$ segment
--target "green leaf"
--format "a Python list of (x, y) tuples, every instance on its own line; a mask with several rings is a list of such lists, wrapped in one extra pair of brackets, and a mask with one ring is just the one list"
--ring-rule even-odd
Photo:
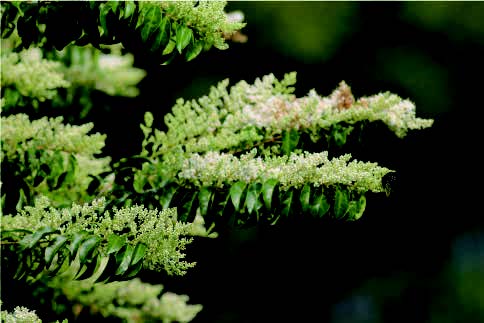
[(299, 141), (299, 139), (300, 135), (298, 130), (296, 129), (291, 129), (287, 131), (284, 131), (282, 141), (282, 150), (285, 155), (290, 155), (291, 152), (296, 148)]
[(116, 275), (123, 275), (127, 270), (128, 269), (132, 259), (134, 249), (132, 245), (126, 245), (123, 250), (119, 252), (116, 254), (116, 258), (117, 262), (119, 265), (115, 272)]
[(299, 198), (302, 208), (302, 210), (305, 214), (310, 208), (310, 201), (311, 187), (309, 184), (305, 184), (302, 189), (300, 194), (300, 198)]
[(124, 273), (124, 277), (127, 278), (131, 278), (137, 275), (142, 268), (143, 266), (143, 262), (140, 261), (134, 265), (129, 267), (127, 271)]
[(77, 252), (80, 245), (88, 235), (88, 232), (83, 230), (73, 234), (72, 241), (69, 247), (69, 248), (71, 255), (72, 256), (73, 256), (78, 253)]
[(346, 213), (348, 209), (349, 198), (348, 193), (347, 191), (337, 188), (335, 192), (335, 193), (334, 216), (338, 219), (342, 218)]
[(190, 61), (197, 57), (202, 51), (203, 49), (203, 41), (202, 41), (198, 40), (200, 41), (195, 41), (191, 43), (186, 52), (185, 57), (187, 61)]
[(161, 15), (161, 8), (157, 6), (151, 6), (148, 10), (144, 18), (144, 23), (141, 32), (142, 42), (146, 42), (151, 35), (160, 27)]
[(358, 220), (363, 214), (365, 210), (366, 206), (366, 198), (363, 194), (358, 200), (349, 202), (348, 213), (348, 219), (351, 220)]
[(292, 188), (285, 192), (284, 191), (283, 197), (281, 200), (282, 207), (281, 211), (281, 215), (287, 217), (292, 213), (291, 210), (293, 206), (293, 192)]
[(126, 19), (132, 16), (135, 11), (136, 7), (134, 1), (126, 1), (124, 16), (125, 20)]
[(170, 39), (168, 43), (162, 53), (162, 55), (167, 55), (169, 54), (175, 49), (176, 43), (173, 39)]
[(245, 201), (248, 213), (251, 214), (255, 211), (257, 211), (262, 205), (262, 204), (259, 200), (259, 196), (261, 192), (262, 184), (258, 183), (251, 183), (248, 187), (247, 191), (247, 195)]
[(170, 22), (168, 17), (163, 17), (161, 23), (159, 26), (159, 29), (151, 47), (151, 51), (158, 51), (161, 46), (165, 46), (170, 36)]
[(68, 174), (65, 179), (66, 183), (72, 183), (75, 178), (76, 174), (77, 164), (77, 159), (73, 153), (69, 155), (67, 166), (67, 172)]
[(189, 45), (193, 35), (193, 31), (188, 27), (184, 25), (179, 25), (176, 31), (176, 47), (179, 53), (182, 53), (182, 50)]
[(265, 181), (262, 187), (262, 193), (263, 199), (266, 209), (270, 210), (272, 206), (272, 202), (274, 194), (274, 193), (279, 182), (275, 179), (267, 179), (269, 180)]
[(39, 241), (41, 239), (47, 235), (53, 233), (57, 231), (57, 229), (47, 226), (45, 226), (36, 231), (35, 232), (24, 237), (19, 243), (21, 247), (21, 250), (33, 248)]
[(159, 201), (162, 208), (163, 209), (169, 208), (173, 197), (177, 191), (178, 187), (174, 185), (172, 185), (165, 187), (162, 191), (162, 195), (159, 196)]
[(231, 186), (230, 191), (230, 195), (233, 206), (234, 204), (235, 211), (239, 212), (240, 203), (242, 195), (247, 184), (241, 181), (238, 181)]
[(48, 267), (54, 258), (55, 255), (59, 250), (61, 248), (65, 245), (67, 241), (67, 237), (63, 236), (64, 235), (61, 235), (57, 236), (53, 244), (52, 244), (48, 247), (45, 250), (45, 255), (44, 259)]
[(138, 243), (134, 249), (132, 259), (130, 265), (133, 266), (135, 265), (143, 259), (145, 255), (147, 247), (146, 245), (142, 243)]
[(315, 192), (314, 195), (313, 200), (310, 206), (310, 212), (313, 216), (321, 218), (323, 216), (329, 211), (330, 207), (330, 205), (324, 193), (324, 189), (320, 189), (322, 190), (318, 192)]
[(127, 239), (126, 235), (122, 235), (112, 234), (108, 237), (107, 252), (108, 255), (114, 253), (118, 251), (127, 243)]
[(199, 206), (201, 215), (204, 216), (208, 213), (209, 206), (213, 195), (212, 191), (207, 187), (202, 187), (199, 192), (198, 195)]
[(81, 264), (85, 263), (88, 259), (89, 261), (89, 256), (93, 253), (96, 247), (100, 244), (101, 240), (99, 237), (95, 236), (91, 236), (82, 242), (82, 243), (79, 248), (79, 257)]

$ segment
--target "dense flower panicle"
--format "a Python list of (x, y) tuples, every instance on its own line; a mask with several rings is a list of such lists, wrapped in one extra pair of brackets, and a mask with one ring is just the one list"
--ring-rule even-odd
[(240, 17), (227, 14), (224, 10), (228, 1), (205, 1), (160, 1), (160, 6), (170, 14), (174, 19), (183, 21), (188, 25), (195, 29), (205, 42), (211, 44), (218, 49), (224, 49), (228, 48), (224, 38), (236, 32), (245, 26), (245, 23), (242, 23)]
[[(47, 195), (60, 206), (69, 205), (74, 201), (83, 202), (92, 199), (86, 192), (93, 177), (110, 170), (110, 157), (98, 157), (105, 144), (105, 135), (97, 133), (89, 134), (93, 127), (92, 123), (77, 125), (63, 124), (63, 117), (51, 118), (44, 117), (40, 119), (31, 121), (26, 114), (16, 114), (1, 118), (2, 125), (1, 142), (1, 161), (20, 170), (9, 176), (16, 176), (18, 181), (23, 180), (29, 187), (31, 196)], [(58, 178), (63, 172), (70, 178), (61, 182), (56, 179), (59, 185), (57, 190), (52, 190), (52, 184), (47, 184), (52, 178), (35, 183), (36, 175), (45, 177), (49, 176)], [(48, 166), (49, 172), (43, 174), (38, 170)]]
[(16, 114), (1, 118), (2, 124), (2, 151), (8, 159), (18, 151), (26, 151), (31, 148), (49, 150), (58, 150), (68, 152), (76, 153), (81, 155), (90, 156), (101, 153), (106, 136), (98, 133), (92, 134), (88, 134), (95, 126), (91, 123), (75, 126), (63, 123), (63, 117), (49, 118), (45, 117), (36, 120), (30, 121), (26, 114)]
[(232, 155), (218, 152), (208, 152), (204, 155), (194, 154), (184, 162), (183, 168), (178, 175), (179, 178), (192, 182), (199, 186), (211, 186), (222, 187), (238, 181), (249, 183), (254, 182), (263, 182), (269, 179), (275, 179), (279, 181), (283, 190), (292, 187), (302, 187), (305, 183), (310, 183), (316, 186), (326, 185), (343, 184), (355, 190), (362, 191), (384, 192), (380, 179), (391, 170), (379, 166), (375, 163), (366, 163), (356, 160), (350, 161), (351, 155), (347, 154), (330, 160), (327, 152), (317, 153), (292, 154), (288, 156), (263, 158), (255, 156), (255, 150), (238, 158)]
[(85, 306), (98, 309), (104, 317), (117, 317), (122, 319), (127, 322), (151, 321), (155, 322), (190, 322), (202, 309), (202, 305), (196, 304), (188, 304), (189, 298), (187, 295), (180, 295), (169, 292), (163, 292), (163, 285), (157, 284), (149, 284), (143, 282), (138, 278), (127, 281), (119, 281), (102, 284), (97, 284), (86, 286), (82, 282), (76, 281), (71, 281), (61, 287), (67, 298), (73, 302), (81, 304)]
[[(40, 48), (30, 48), (17, 53), (6, 50), (2, 56), (1, 80), (3, 88), (13, 86), (23, 96), (34, 98), (40, 101), (44, 101), (48, 99), (52, 99), (57, 93), (58, 88), (65, 88), (70, 86), (70, 82), (66, 80), (61, 70), (63, 65), (59, 62), (42, 59), (42, 52)], [(2, 105), (9, 105), (9, 102), (2, 100)]]
[(82, 230), (90, 232), (106, 239), (111, 235), (129, 229), (128, 236), (131, 244), (144, 243), (147, 247), (144, 263), (147, 269), (158, 270), (163, 269), (170, 275), (184, 275), (187, 269), (192, 268), (196, 263), (183, 261), (185, 256), (183, 252), (188, 244), (192, 242), (191, 236), (194, 229), (200, 232), (199, 228), (194, 228), (192, 223), (186, 223), (178, 222), (175, 208), (161, 211), (147, 209), (141, 206), (133, 206), (104, 212), (105, 203), (104, 199), (95, 200), (90, 204), (74, 204), (69, 208), (59, 209), (51, 207), (49, 201), (44, 197), (39, 197), (34, 207), (25, 207), (16, 216), (7, 215), (2, 217), (2, 230), (7, 230), (19, 228), (35, 231), (45, 226), (57, 228), (63, 234), (73, 234)]
[(327, 97), (320, 96), (315, 90), (311, 90), (306, 97), (296, 98), (292, 93), (295, 81), (295, 73), (289, 73), (279, 82), (272, 73), (257, 80), (251, 85), (244, 81), (239, 82), (228, 90), (228, 80), (221, 81), (216, 87), (212, 87), (209, 94), (197, 100), (187, 101), (179, 99), (171, 112), (164, 117), (168, 130), (159, 134), (150, 140), (156, 145), (155, 154), (162, 155), (168, 154), (179, 146), (183, 146), (186, 154), (197, 152), (229, 150), (267, 140), (287, 129), (295, 129), (312, 133), (329, 128), (338, 123), (352, 124), (361, 121), (382, 121), (399, 137), (404, 137), (409, 130), (426, 128), (432, 126), (433, 120), (417, 118), (415, 114), (415, 107), (413, 103), (388, 92), (362, 98), (355, 100), (348, 85), (344, 81)]

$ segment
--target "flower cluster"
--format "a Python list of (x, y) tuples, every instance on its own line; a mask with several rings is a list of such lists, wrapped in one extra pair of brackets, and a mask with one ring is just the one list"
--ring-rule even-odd
[(61, 70), (62, 66), (60, 62), (53, 61), (42, 58), (42, 51), (38, 48), (30, 48), (17, 53), (5, 50), (1, 58), (2, 62), (1, 77), (2, 87), (4, 88), (2, 98), (2, 107), (8, 107), (15, 106), (19, 100), (18, 95), (35, 99), (41, 102), (53, 98), (57, 93), (59, 88), (65, 88), (70, 86), (70, 82), (66, 80), (64, 75)]
[(391, 170), (379, 166), (375, 163), (367, 163), (355, 160), (350, 161), (351, 155), (347, 154), (330, 160), (327, 152), (317, 153), (292, 154), (288, 156), (260, 158), (256, 156), (256, 151), (254, 150), (238, 158), (232, 155), (216, 152), (208, 152), (203, 155), (193, 154), (190, 158), (186, 159), (182, 169), (178, 175), (179, 178), (192, 182), (199, 186), (214, 186), (219, 187), (239, 181), (248, 183), (255, 182), (264, 182), (268, 179), (276, 179), (280, 184), (282, 190), (291, 187), (299, 188), (309, 182), (315, 186), (342, 184), (352, 189), (363, 192), (369, 190), (375, 192), (384, 192), (380, 179)]
[(183, 252), (188, 244), (192, 242), (193, 224), (177, 222), (176, 209), (168, 209), (161, 211), (147, 209), (141, 206), (134, 206), (103, 212), (106, 203), (103, 199), (95, 200), (90, 204), (74, 204), (69, 208), (59, 209), (51, 207), (49, 201), (42, 197), (37, 199), (35, 207), (26, 207), (14, 216), (2, 216), (2, 230), (21, 228), (34, 231), (46, 226), (57, 228), (63, 234), (71, 234), (84, 230), (102, 237), (106, 240), (112, 234), (117, 234), (128, 229), (128, 240), (134, 245), (141, 242), (147, 246), (146, 256), (144, 262), (146, 268), (154, 270), (164, 269), (168, 274), (182, 275), (196, 263), (183, 261), (185, 256)]
[(164, 287), (159, 284), (149, 284), (142, 282), (138, 277), (132, 280), (126, 281), (111, 282), (104, 284), (95, 284), (91, 286), (85, 286), (82, 282), (76, 281), (72, 281), (61, 287), (67, 298), (73, 302), (81, 304), (95, 312), (99, 311), (103, 317), (116, 317), (121, 319), (125, 322), (136, 322), (143, 321), (172, 323), (177, 322), (183, 323), (189, 322), (202, 310), (202, 306), (197, 304), (188, 304), (189, 298), (187, 295), (180, 295), (169, 292), (162, 293)]

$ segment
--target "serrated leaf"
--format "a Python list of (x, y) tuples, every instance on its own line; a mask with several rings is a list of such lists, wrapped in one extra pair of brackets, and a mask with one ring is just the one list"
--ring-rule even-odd
[(274, 193), (279, 182), (275, 179), (267, 179), (269, 180), (265, 181), (262, 187), (262, 193), (263, 199), (266, 209), (270, 210), (272, 206), (272, 204)]
[(132, 259), (130, 265), (133, 266), (135, 265), (143, 259), (145, 255), (147, 247), (146, 245), (142, 243), (138, 243), (134, 249)]
[(178, 27), (176, 30), (176, 47), (179, 53), (182, 53), (183, 49), (188, 46), (193, 36), (193, 32), (192, 29), (184, 25), (178, 25)]
[(67, 237), (63, 236), (64, 235), (60, 235), (58, 236), (57, 236), (53, 244), (49, 245), (45, 250), (45, 254), (44, 258), (47, 265), (48, 267), (56, 254), (59, 250), (61, 248), (65, 245), (67, 241)]
[(199, 192), (198, 195), (199, 206), (200, 212), (202, 216), (205, 216), (208, 212), (209, 207), (213, 193), (208, 187), (202, 187)]
[(348, 209), (349, 198), (348, 193), (347, 191), (343, 190), (342, 190), (338, 188), (335, 192), (334, 214), (334, 216), (338, 219), (342, 218), (346, 213)]
[(246, 186), (245, 182), (240, 181), (233, 184), (232, 185), (230, 189), (230, 195), (232, 203), (235, 209), (235, 211), (239, 211), (241, 198), (243, 193)]
[(95, 236), (91, 236), (82, 242), (82, 243), (79, 248), (79, 257), (81, 264), (85, 263), (85, 262), (90, 259), (87, 257), (91, 256), (96, 247), (100, 244), (101, 240), (99, 237)]
[(300, 196), (299, 199), (301, 204), (302, 210), (305, 213), (309, 211), (310, 209), (311, 186), (309, 184), (305, 184), (301, 190)]
[(128, 269), (132, 259), (134, 248), (130, 245), (126, 245), (123, 249), (116, 254), (116, 258), (118, 265), (119, 263), (118, 267), (115, 272), (115, 275), (123, 275), (127, 270)]
[(21, 250), (33, 248), (40, 240), (41, 239), (47, 235), (53, 233), (57, 231), (57, 229), (47, 226), (45, 226), (36, 231), (35, 232), (24, 237), (19, 243), (21, 247)]
[(126, 244), (127, 240), (127, 239), (126, 235), (122, 235), (112, 234), (108, 237), (107, 249), (107, 253), (108, 255), (114, 253), (118, 251)]
[(296, 148), (299, 141), (299, 139), (300, 135), (298, 130), (296, 129), (291, 129), (287, 131), (284, 131), (282, 141), (282, 150), (285, 155), (290, 155), (291, 152)]
[(261, 192), (261, 190), (262, 184), (258, 183), (251, 183), (248, 187), (245, 201), (248, 213), (251, 214), (260, 207), (261, 204), (259, 200), (259, 196)]

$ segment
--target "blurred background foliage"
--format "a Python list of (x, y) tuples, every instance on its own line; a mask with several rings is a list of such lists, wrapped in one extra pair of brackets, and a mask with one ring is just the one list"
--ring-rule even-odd
[[(143, 136), (139, 126), (146, 110), (155, 114), (155, 126), (161, 127), (163, 115), (169, 111), (179, 97), (190, 99), (206, 94), (211, 86), (226, 78), (233, 84), (241, 80), (251, 83), (257, 78), (273, 72), (278, 79), (290, 71), (297, 71), (296, 95), (304, 96), (313, 88), (320, 94), (328, 96), (342, 79), (351, 87), (355, 97), (390, 91), (415, 102), (419, 117), (436, 119), (433, 127), (401, 139), (369, 135), (355, 154), (359, 159), (376, 161), (398, 172), (391, 195), (370, 203), (364, 218), (352, 223), (294, 221), (283, 226), (255, 228), (235, 231), (228, 235), (194, 245), (189, 253), (199, 264), (187, 276), (176, 278), (153, 276), (153, 282), (160, 281), (171, 291), (190, 295), (192, 302), (203, 304), (204, 308), (193, 322), (329, 322), (334, 323), (387, 322), (484, 322), (484, 222), (478, 206), (482, 189), (482, 160), (477, 156), (482, 147), (479, 113), (482, 108), (482, 82), (479, 78), (484, 73), (484, 2), (407, 2), (229, 1), (225, 11), (242, 11), (248, 25), (241, 30), (247, 37), (247, 42), (233, 42), (225, 51), (211, 50), (188, 62), (180, 61), (164, 66), (141, 50), (134, 54), (133, 67), (147, 72), (139, 75), (139, 95), (111, 96), (102, 92), (90, 93), (92, 106), (82, 112), (83, 122), (94, 122), (95, 130), (107, 134), (105, 153), (115, 160), (139, 153)], [(55, 116), (60, 110), (44, 111), (30, 113)]]

